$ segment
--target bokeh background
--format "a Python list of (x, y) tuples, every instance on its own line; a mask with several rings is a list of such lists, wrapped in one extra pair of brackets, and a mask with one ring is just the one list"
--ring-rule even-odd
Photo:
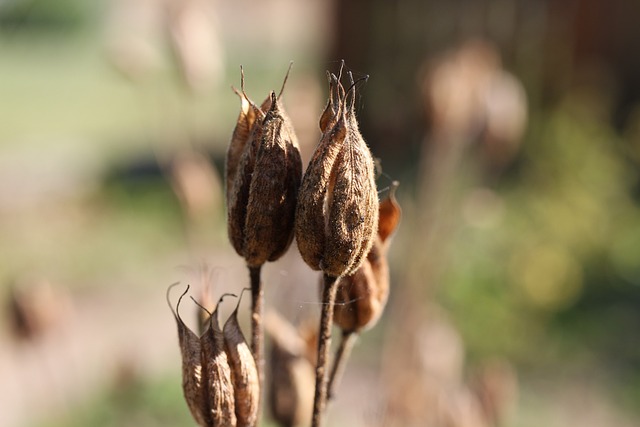
[[(223, 158), (240, 103), (228, 86), (240, 84), (239, 64), (245, 67), (247, 93), (257, 102), (280, 87), (290, 59), (295, 62), (283, 99), (299, 135), (305, 165), (320, 137), (317, 121), (327, 97), (325, 70), (337, 71), (341, 58), (356, 77), (370, 75), (356, 104), (362, 132), (384, 171), (378, 182), (382, 198), (393, 180), (401, 182), (397, 194), (404, 216), (391, 250), (392, 294), (381, 323), (360, 338), (328, 420), (331, 426), (634, 426), (640, 423), (640, 61), (640, 3), (624, 0), (485, 0), (481, 1), (409, 0), (296, 1), (292, 0), (0, 0), (0, 399), (1, 426), (193, 426), (182, 396), (177, 333), (164, 293), (171, 283), (191, 284), (195, 297), (205, 284), (215, 297), (247, 287), (249, 275), (227, 241), (222, 186)], [(265, 268), (266, 303), (294, 323), (318, 314), (318, 278), (302, 263), (294, 245), (284, 259)], [(181, 314), (195, 323), (195, 306), (184, 303)]]

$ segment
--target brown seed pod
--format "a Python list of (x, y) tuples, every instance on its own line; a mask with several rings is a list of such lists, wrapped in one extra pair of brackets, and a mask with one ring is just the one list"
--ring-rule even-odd
[(282, 108), (274, 92), (270, 92), (271, 106), (261, 123), (255, 127), (243, 153), (235, 179), (229, 206), (228, 228), (231, 241), (237, 252), (244, 257), (250, 267), (260, 266), (267, 261), (275, 261), (287, 250), (293, 238), (293, 229), (296, 200), (302, 173), (302, 165), (297, 140), (292, 127), (282, 113)]
[(200, 338), (186, 326), (179, 315), (179, 306), (183, 298), (189, 290), (189, 285), (179, 299), (174, 311), (168, 298), (170, 289), (179, 283), (175, 283), (168, 288), (167, 293), (167, 300), (177, 323), (179, 343), (182, 361), (182, 384), (184, 396), (190, 411), (199, 426), (206, 426), (210, 425), (210, 418), (206, 410), (207, 406), (203, 385), (203, 377), (201, 360), (201, 349)]
[(211, 418), (211, 426), (230, 427), (235, 427), (237, 422), (235, 411), (235, 405), (233, 384), (231, 380), (231, 370), (225, 348), (224, 336), (219, 326), (217, 308), (210, 316), (209, 326), (201, 338), (201, 352), (205, 393), (208, 403), (207, 412)]
[(256, 108), (252, 101), (248, 97), (245, 92), (244, 85), (244, 73), (241, 65), (241, 92), (232, 86), (232, 90), (240, 97), (241, 103), (241, 107), (226, 155), (225, 168), (225, 186), (227, 203), (229, 203), (230, 194), (239, 163), (246, 144), (249, 140), (253, 127), (257, 117)]
[[(352, 102), (347, 108), (347, 98), (356, 85), (352, 84), (350, 88), (339, 101), (339, 109), (335, 123), (324, 134), (303, 177), (296, 214), (296, 239), (303, 259), (315, 270), (322, 270), (327, 276), (336, 277), (352, 273), (359, 267), (365, 255), (371, 247), (378, 220), (378, 201), (374, 173), (374, 165), (372, 156), (358, 129)], [(338, 97), (341, 92), (338, 80)]]
[(231, 369), (231, 378), (234, 386), (235, 406), (235, 411), (238, 427), (252, 427), (257, 423), (260, 394), (260, 389), (256, 364), (250, 349), (243, 335), (238, 322), (238, 312), (239, 302), (236, 308), (225, 324), (223, 330), (225, 346)]
[[(231, 380), (231, 371), (224, 348), (224, 339), (217, 320), (217, 309), (210, 316), (208, 326), (201, 337), (192, 332), (183, 322), (178, 312), (181, 301), (188, 291), (189, 286), (178, 300), (175, 311), (172, 309), (178, 328), (178, 333), (182, 359), (183, 383), (183, 390), (187, 404), (193, 417), (200, 426), (209, 427), (213, 426), (228, 427), (236, 427), (234, 404), (233, 386)], [(169, 291), (175, 284), (167, 290), (167, 301)]]

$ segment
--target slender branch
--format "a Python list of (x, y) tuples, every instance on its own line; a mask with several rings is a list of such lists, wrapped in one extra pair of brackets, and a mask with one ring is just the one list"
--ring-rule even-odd
[(351, 331), (343, 331), (339, 347), (336, 353), (329, 379), (328, 388), (328, 400), (331, 400), (335, 395), (336, 389), (340, 383), (342, 377), (348, 360), (359, 335), (355, 332)]
[(321, 427), (322, 417), (326, 406), (327, 396), (327, 380), (326, 369), (328, 362), (331, 343), (331, 334), (333, 319), (334, 306), (337, 290), (337, 278), (324, 275), (324, 284), (322, 294), (322, 306), (318, 346), (318, 350), (316, 372), (316, 380), (312, 421), (312, 427)]
[(260, 393), (260, 399), (258, 407), (258, 419), (260, 419), (261, 414), (264, 377), (264, 332), (263, 321), (264, 315), (263, 311), (264, 303), (264, 294), (261, 281), (261, 265), (256, 267), (249, 267), (251, 290), (251, 350), (256, 364), (258, 376)]

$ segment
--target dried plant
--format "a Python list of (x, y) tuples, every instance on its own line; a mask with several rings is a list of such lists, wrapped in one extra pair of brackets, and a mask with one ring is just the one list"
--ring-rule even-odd
[(172, 308), (167, 294), (167, 299), (177, 323), (179, 341), (182, 358), (183, 392), (189, 408), (196, 422), (202, 426), (220, 426), (231, 427), (236, 426), (235, 404), (233, 392), (234, 388), (231, 379), (231, 370), (225, 348), (224, 336), (219, 326), (217, 316), (217, 308), (209, 317), (209, 324), (201, 336), (197, 335), (186, 326), (179, 314), (179, 305), (189, 289), (188, 286), (179, 299), (175, 309)]
[(320, 128), (324, 132), (302, 180), (296, 214), (295, 234), (299, 249), (304, 260), (313, 269), (323, 271), (322, 308), (316, 372), (316, 382), (312, 426), (320, 426), (326, 403), (328, 377), (326, 373), (331, 340), (331, 330), (338, 278), (352, 273), (358, 269), (372, 246), (378, 221), (378, 200), (374, 174), (374, 162), (370, 152), (359, 131), (355, 115), (355, 97), (356, 83), (352, 83), (346, 92), (341, 85), (341, 71), (338, 77), (330, 76), (330, 96), (328, 104), (320, 120)]
[(226, 162), (227, 218), (229, 238), (236, 252), (245, 259), (250, 273), (252, 304), (252, 330), (251, 347), (258, 369), (259, 383), (263, 384), (264, 351), (262, 317), (264, 299), (260, 275), (262, 265), (268, 261), (275, 261), (285, 253), (292, 241), (296, 200), (302, 174), (302, 167), (297, 138), (289, 118), (279, 100), (284, 89), (288, 75), (288, 71), (279, 96), (272, 91), (259, 108), (248, 98), (244, 89), (244, 72), (241, 77), (241, 93), (234, 89), (241, 99), (241, 109), (228, 150)]
[(226, 322), (223, 329), (225, 348), (230, 362), (232, 380), (234, 387), (235, 409), (238, 424), (238, 427), (248, 427), (255, 426), (257, 421), (259, 408), (260, 390), (256, 363), (243, 335), (238, 320), (238, 310), (240, 303), (240, 298), (238, 304), (232, 314)]
[(268, 327), (272, 339), (270, 399), (273, 415), (282, 426), (301, 426), (311, 415), (313, 427), (321, 426), (327, 398), (329, 355), (336, 297), (339, 303), (334, 322), (343, 330), (343, 341), (332, 369), (331, 384), (337, 383), (353, 341), (348, 338), (374, 325), (382, 313), (389, 291), (389, 271), (386, 257), (389, 241), (399, 221), (400, 210), (394, 197), (395, 183), (388, 199), (380, 203), (376, 186), (374, 160), (359, 130), (354, 108), (358, 84), (369, 77), (355, 81), (349, 71), (347, 88), (342, 84), (344, 61), (337, 76), (328, 72), (329, 98), (319, 122), (322, 136), (304, 176), (295, 132), (280, 100), (288, 77), (288, 71), (278, 96), (273, 90), (258, 107), (246, 94), (244, 72), (241, 66), (241, 90), (233, 89), (240, 98), (241, 106), (226, 156), (225, 177), (228, 235), (233, 248), (245, 261), (250, 273), (251, 293), (251, 351), (244, 338), (238, 322), (238, 306), (220, 331), (217, 316), (219, 302), (212, 314), (202, 304), (204, 329), (200, 337), (188, 329), (178, 314), (179, 305), (186, 292), (182, 294), (173, 312), (176, 319), (183, 364), (183, 387), (188, 406), (198, 424), (205, 426), (255, 426), (259, 424), (264, 363), (262, 266), (269, 261), (276, 261), (287, 251), (295, 235), (302, 258), (313, 269), (323, 272), (321, 326), (306, 333), (274, 315), (270, 315)]

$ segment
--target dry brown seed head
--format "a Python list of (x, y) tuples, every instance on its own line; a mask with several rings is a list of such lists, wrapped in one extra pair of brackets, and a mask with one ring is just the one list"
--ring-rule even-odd
[(170, 286), (167, 292), (167, 300), (177, 323), (179, 343), (180, 347), (182, 362), (182, 384), (184, 396), (190, 411), (199, 426), (206, 426), (210, 425), (210, 419), (206, 409), (208, 405), (205, 398), (205, 394), (203, 384), (203, 379), (200, 338), (186, 326), (179, 315), (179, 307), (182, 299), (189, 290), (189, 285), (180, 297), (174, 311), (168, 299), (168, 295), (171, 288), (179, 283)]
[(227, 152), (225, 164), (226, 168), (225, 173), (225, 185), (227, 202), (229, 202), (230, 192), (231, 192), (234, 179), (244, 148), (249, 138), (255, 122), (257, 118), (256, 107), (246, 94), (244, 86), (244, 73), (241, 65), (241, 91), (239, 91), (232, 86), (232, 90), (240, 97), (241, 103), (241, 107)]
[(334, 316), (334, 323), (346, 332), (359, 332), (374, 327), (382, 313), (387, 301), (389, 292), (389, 273), (386, 257), (381, 254), (381, 240), (377, 238), (367, 258), (357, 270), (352, 274), (339, 279)]
[[(351, 273), (358, 268), (371, 247), (377, 229), (378, 215), (378, 200), (374, 174), (373, 159), (367, 146), (357, 130), (352, 128), (347, 120), (346, 127), (347, 131), (346, 136), (332, 169), (325, 199), (325, 230), (326, 240), (323, 257), (320, 264), (322, 270), (329, 276), (337, 277)], [(346, 118), (344, 112), (336, 127)]]
[[(182, 358), (183, 390), (188, 406), (194, 418), (199, 425), (205, 427), (215, 426), (228, 427), (236, 427), (234, 404), (233, 386), (231, 380), (231, 372), (224, 348), (224, 339), (219, 327), (217, 317), (217, 309), (209, 317), (209, 321), (206, 329), (201, 337), (192, 332), (184, 323), (178, 313), (179, 305), (189, 289), (188, 286), (177, 303), (175, 311), (171, 308), (177, 323), (179, 340)], [(175, 284), (167, 290), (167, 301), (169, 291)]]
[(226, 322), (223, 331), (225, 342), (225, 346), (231, 369), (231, 378), (234, 386), (235, 406), (238, 427), (253, 427), (257, 421), (260, 395), (260, 391), (257, 368), (255, 361), (240, 328), (237, 317), (240, 300), (237, 306), (233, 313)]
[(265, 111), (255, 107), (256, 119), (240, 160), (228, 200), (228, 231), (231, 242), (238, 254), (244, 257), (249, 267), (256, 267), (268, 261), (274, 261), (285, 253), (293, 238), (293, 227), (297, 195), (302, 173), (302, 167), (298, 143), (292, 124), (274, 92), (270, 92), (267, 110)]
[[(312, 268), (333, 277), (349, 274), (356, 270), (371, 247), (377, 226), (378, 204), (372, 156), (358, 129), (352, 103), (347, 112), (347, 97), (356, 86), (355, 82), (345, 93), (338, 78), (331, 78), (331, 96), (337, 96), (338, 111), (334, 120), (330, 121), (303, 177), (296, 214), (296, 239), (303, 259)], [(320, 118), (326, 121), (327, 113)]]
[(274, 93), (272, 92), (272, 105), (263, 122), (263, 129), (252, 175), (246, 208), (246, 215), (244, 227), (243, 255), (249, 266), (258, 266), (267, 261), (275, 261), (287, 250), (293, 238), (293, 230), (296, 201), (302, 173), (302, 165), (296, 137), (280, 111), (281, 107)]
[(233, 384), (231, 378), (231, 370), (225, 348), (224, 336), (218, 322), (218, 305), (215, 311), (211, 314), (209, 326), (201, 338), (201, 352), (203, 371), (203, 384), (205, 388), (205, 396), (208, 402), (207, 412), (211, 420), (211, 426), (230, 427), (235, 427), (237, 423), (235, 411), (235, 402)]

